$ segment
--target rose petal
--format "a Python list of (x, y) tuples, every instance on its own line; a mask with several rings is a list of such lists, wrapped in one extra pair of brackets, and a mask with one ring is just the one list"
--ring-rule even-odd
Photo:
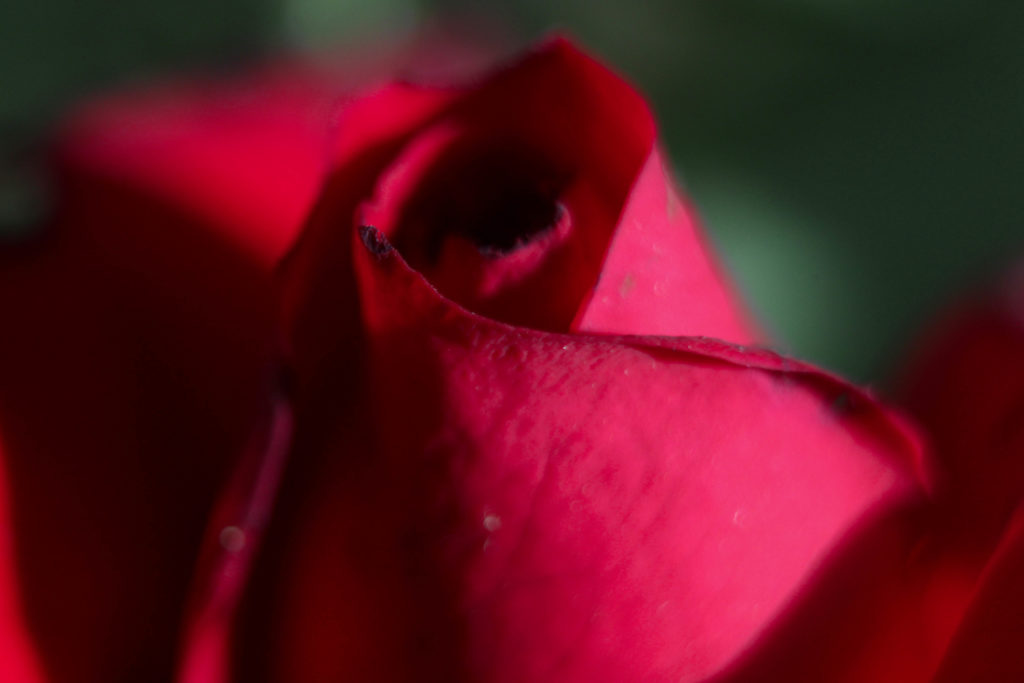
[(965, 302), (949, 314), (924, 341), (902, 383), (907, 407), (926, 428), (935, 445), (939, 493), (947, 511), (948, 533), (954, 534), (981, 569), (1011, 515), (1024, 496), (1024, 458), (1019, 457), (1024, 443), (1024, 313), (1020, 297), (1024, 289), (1024, 280), (1010, 278), (996, 295)]
[(181, 615), (199, 543), (214, 497), (254, 429), (269, 394), (273, 311), (270, 268), (293, 237), (314, 192), (329, 138), (325, 112), (334, 91), (304, 72), (265, 81), (258, 77), (235, 88), (185, 86), (97, 102), (69, 123), (56, 151), (59, 176), (57, 215), (31, 244), (5, 248), (0, 266), (0, 304), (5, 332), (0, 337), (0, 421), (10, 482), (15, 542), (28, 619), (48, 672), (59, 681), (157, 680), (172, 675)]
[[(812, 579), (815, 570), (860, 523), (909, 503), (917, 494), (915, 444), (868, 399), (833, 379), (763, 352), (747, 352), (708, 340), (666, 341), (549, 334), (505, 326), (456, 308), (409, 269), (381, 235), (367, 231), (355, 254), (369, 342), (370, 444), (362, 445), (359, 435), (320, 444), (329, 452), (312, 455), (333, 476), (306, 489), (301, 514), (292, 517), (288, 557), (275, 559), (284, 595), (272, 619), (271, 661), (280, 678), (395, 680), (692, 680), (717, 672), (752, 644)], [(843, 394), (851, 403), (839, 414), (828, 407)]]
[[(24, 683), (33, 683), (44, 680), (37, 651), (27, 627), (22, 604), (14, 543), (11, 532), (10, 505), (7, 475), (0, 470), (0, 680)], [(2, 433), (0, 433), (0, 463), (6, 459)]]
[(653, 148), (636, 180), (616, 231), (611, 240), (599, 280), (588, 302), (579, 311), (573, 329), (583, 332), (710, 336), (742, 344), (753, 343), (761, 337), (751, 324), (705, 246), (695, 210), (676, 192), (660, 151)]
[[(1020, 420), (1024, 409), (1024, 298), (1024, 281), (1018, 268), (995, 289), (960, 301), (925, 338), (902, 380), (903, 400), (931, 437), (936, 455), (936, 506), (931, 524), (930, 574), (954, 589), (940, 597), (946, 617), (931, 627), (932, 638), (944, 647), (936, 661), (943, 661), (939, 680), (1013, 680), (1014, 676), (1001, 677), (995, 672), (1019, 669), (1021, 659), (1008, 650), (995, 657), (996, 645), (1009, 643), (1013, 635), (1008, 614), (1018, 597), (1003, 577), (1011, 570), (1021, 521), (1011, 522), (1024, 497), (1024, 425)], [(995, 605), (1005, 600), (1007, 613)], [(952, 637), (949, 654), (943, 652)], [(927, 601), (923, 609), (935, 606)]]
[(973, 601), (953, 639), (941, 668), (935, 679), (937, 683), (960, 681), (994, 682), (1024, 679), (1024, 660), (1018, 647), (1024, 638), (1024, 585), (1020, 582), (1024, 570), (1024, 507), (1013, 518), (983, 574)]

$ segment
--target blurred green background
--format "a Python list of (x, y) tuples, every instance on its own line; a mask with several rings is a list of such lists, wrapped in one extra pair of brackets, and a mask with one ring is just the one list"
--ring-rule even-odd
[(553, 28), (567, 31), (639, 84), (655, 104), (667, 146), (722, 255), (764, 323), (785, 349), (862, 381), (881, 384), (905, 354), (915, 333), (953, 294), (1000, 269), (1024, 249), (1024, 193), (1017, 188), (1024, 175), (1024, 4), (936, 0), (927, 3), (890, 0), (650, 0), (646, 2), (437, 0), (142, 0), (127, 4), (101, 0), (18, 0), (0, 6), (0, 223), (7, 232), (30, 224), (47, 206), (37, 155), (47, 130), (71, 101), (97, 89), (120, 87), (184, 69), (226, 68), (288, 48), (311, 50), (380, 36), (399, 37), (454, 19), (477, 18), (524, 44)]

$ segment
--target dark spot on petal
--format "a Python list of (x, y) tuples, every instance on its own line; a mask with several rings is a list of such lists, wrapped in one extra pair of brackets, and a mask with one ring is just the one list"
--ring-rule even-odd
[(276, 399), (287, 400), (294, 395), (295, 381), (294, 370), (290, 367), (283, 363), (274, 368), (272, 375), (272, 382), (271, 393)]
[(375, 227), (370, 225), (364, 225), (359, 228), (360, 237), (365, 247), (378, 258), (382, 258), (390, 254), (393, 248), (385, 235)]
[(472, 140), (448, 151), (437, 163), (403, 208), (395, 235), (395, 243), (410, 262), (436, 263), (445, 242), (450, 236), (457, 235), (471, 242), (487, 257), (500, 258), (528, 244), (551, 230), (563, 219), (566, 209), (558, 200), (571, 175), (543, 155), (518, 143), (503, 141), (481, 144)]

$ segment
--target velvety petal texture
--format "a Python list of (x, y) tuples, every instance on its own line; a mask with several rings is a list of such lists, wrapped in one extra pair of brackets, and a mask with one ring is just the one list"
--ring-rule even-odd
[[(666, 177), (648, 108), (625, 83), (563, 40), (553, 40), (481, 82), (444, 90), (395, 85), (354, 101), (342, 111), (333, 173), (283, 273), (284, 357), (293, 374), (295, 434), (279, 497), (237, 619), (233, 672), (237, 680), (372, 681), (680, 681), (727, 674), (777, 634), (783, 620), (819, 604), (842, 605), (857, 619), (848, 629), (851, 651), (813, 670), (827, 679), (860, 659), (913, 545), (927, 468), (913, 431), (864, 393), (813, 368), (743, 345), (757, 337), (709, 258), (693, 215)], [(835, 567), (841, 559), (862, 570), (851, 578)]]

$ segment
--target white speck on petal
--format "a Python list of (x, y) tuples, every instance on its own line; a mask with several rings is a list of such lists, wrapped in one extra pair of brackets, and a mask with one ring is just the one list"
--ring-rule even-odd
[(500, 529), (502, 525), (501, 519), (495, 515), (491, 514), (485, 516), (483, 522), (484, 528), (489, 532), (494, 532)]
[(244, 548), (246, 541), (245, 531), (236, 526), (226, 526), (221, 531), (219, 535), (219, 540), (222, 548), (229, 552), (234, 553), (239, 551)]
[(744, 526), (746, 521), (747, 513), (743, 508), (738, 508), (734, 513), (732, 519), (733, 524), (740, 527)]

